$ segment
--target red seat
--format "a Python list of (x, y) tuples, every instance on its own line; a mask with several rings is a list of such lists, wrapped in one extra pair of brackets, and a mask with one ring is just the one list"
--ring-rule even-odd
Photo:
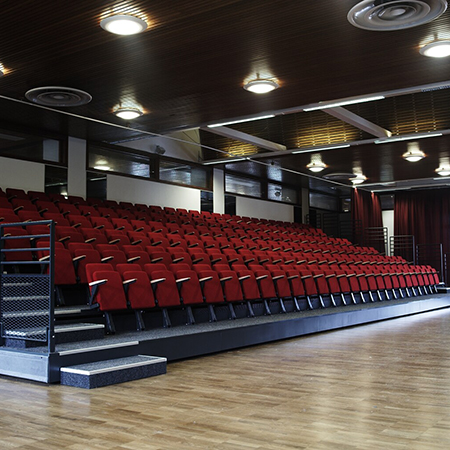
[(123, 287), (122, 279), (119, 273), (115, 271), (111, 265), (107, 264), (86, 264), (86, 273), (90, 289), (90, 298), (89, 302), (92, 307), (98, 307), (101, 311), (105, 313), (107, 332), (114, 333), (115, 329), (111, 313), (112, 311), (127, 310), (127, 301)]
[(87, 228), (92, 228), (92, 224), (88, 218), (82, 215), (71, 214), (67, 214), (66, 218), (68, 219), (71, 226), (75, 228), (77, 228), (81, 227), (86, 229)]
[(89, 218), (94, 228), (101, 229), (108, 229), (113, 230), (114, 228), (112, 224), (108, 219), (104, 217), (90, 216)]
[(38, 211), (41, 215), (44, 213), (51, 213), (60, 214), (60, 212), (56, 205), (52, 202), (48, 201), (39, 200), (35, 202), (36, 207)]
[(53, 220), (57, 226), (65, 226), (69, 227), (70, 225), (69, 221), (60, 213), (48, 213), (46, 212), (42, 214), (44, 220)]
[(148, 276), (138, 264), (119, 264), (116, 268), (122, 278), (125, 288), (126, 297), (131, 308), (135, 310), (136, 322), (138, 330), (144, 330), (145, 326), (141, 311), (155, 308), (156, 304), (151, 282)]
[[(31, 249), (31, 245), (30, 238), (26, 237), (29, 233), (22, 228), (14, 226), (3, 228), (3, 237), (25, 236), (24, 238), (14, 239), (5, 239), (3, 248), (6, 250), (4, 254), (6, 261), (31, 261), (33, 258), (32, 251), (26, 251), (26, 249)], [(9, 251), (17, 248), (18, 251)]]

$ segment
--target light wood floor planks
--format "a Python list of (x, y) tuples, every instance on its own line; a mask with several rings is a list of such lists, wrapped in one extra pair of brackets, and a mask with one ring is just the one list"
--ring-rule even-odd
[(266, 345), (170, 364), (167, 375), (89, 391), (56, 385), (49, 386), (0, 377), (0, 449), (38, 450), (135, 449), (141, 450), (174, 449), (267, 450), (300, 449), (319, 450), (450, 449), (450, 309)]

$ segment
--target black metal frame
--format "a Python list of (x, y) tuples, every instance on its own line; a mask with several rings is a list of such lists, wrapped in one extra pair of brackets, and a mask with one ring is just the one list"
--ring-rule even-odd
[[(42, 221), (19, 223), (10, 223), (0, 224), (0, 296), (2, 295), (5, 277), (12, 277), (17, 275), (4, 275), (3, 273), (5, 266), (14, 267), (27, 265), (28, 266), (37, 266), (48, 265), (49, 269), (47, 274), (38, 277), (48, 279), (48, 290), (49, 294), (48, 303), (48, 324), (46, 334), (46, 341), (49, 354), (54, 353), (55, 349), (54, 313), (55, 301), (54, 277), (55, 267), (54, 255), (55, 251), (55, 226), (53, 221), (46, 220)], [(8, 240), (48, 238), (51, 246), (43, 248), (18, 248), (4, 249), (4, 242)], [(5, 254), (11, 252), (23, 252), (21, 251), (31, 252), (34, 256), (38, 250), (49, 251), (50, 257), (45, 261), (38, 261), (34, 257), (32, 261), (6, 261)], [(43, 225), (49, 227), (49, 234), (10, 236), (5, 236), (5, 230), (12, 227), (21, 228), (32, 225)], [(0, 297), (0, 342), (3, 346), (6, 336), (5, 331), (3, 311), (1, 310), (2, 298)], [(27, 340), (26, 336), (20, 339)], [(18, 273), (17, 276), (22, 276)]]

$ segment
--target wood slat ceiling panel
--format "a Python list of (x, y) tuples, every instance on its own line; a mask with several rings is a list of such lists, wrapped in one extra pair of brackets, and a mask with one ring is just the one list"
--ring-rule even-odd
[[(308, 113), (298, 113), (234, 125), (229, 128), (284, 145), (289, 149), (314, 146), (320, 146), (369, 138), (372, 136), (359, 129), (321, 111), (316, 111)], [(266, 152), (266, 150), (258, 150), (256, 146), (240, 142), (208, 132), (202, 131), (201, 136), (202, 144), (228, 152), (233, 155), (249, 155), (253, 153)], [(204, 158), (222, 158), (222, 154), (217, 152), (215, 156), (210, 151), (204, 152)]]
[(450, 88), (433, 91), (387, 98), (383, 100), (355, 105), (347, 106), (349, 110), (391, 131), (395, 135), (414, 133), (421, 133), (431, 131), (450, 129)]

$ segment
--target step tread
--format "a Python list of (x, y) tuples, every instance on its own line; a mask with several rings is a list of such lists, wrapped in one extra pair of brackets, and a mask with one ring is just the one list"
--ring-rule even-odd
[(105, 360), (92, 363), (87, 363), (73, 366), (61, 367), (61, 372), (88, 376), (128, 369), (159, 363), (166, 363), (168, 358), (143, 355), (137, 355), (135, 356), (125, 357), (121, 358)]
[(58, 356), (64, 356), (74, 354), (87, 353), (87, 352), (107, 350), (117, 348), (130, 347), (139, 345), (139, 341), (125, 341), (112, 344), (103, 344), (93, 343), (87, 346), (88, 342), (78, 343), (84, 346), (80, 347), (74, 345), (74, 343), (67, 344), (65, 350), (64, 348), (58, 351)]
[[(82, 323), (78, 324), (72, 324), (56, 325), (54, 330), (55, 334), (62, 333), (68, 333), (78, 331), (93, 330), (100, 329), (104, 330), (105, 326), (102, 324), (97, 324)], [(35, 327), (33, 328), (25, 328), (13, 330), (5, 330), (5, 337), (10, 337), (25, 338), (31, 335), (36, 336), (39, 334), (46, 335), (47, 331), (47, 327)]]
[(55, 308), (55, 314), (56, 316), (61, 315), (80, 314), (78, 313), (89, 311), (94, 311), (87, 305), (78, 305), (80, 306), (63, 307), (59, 307)]

